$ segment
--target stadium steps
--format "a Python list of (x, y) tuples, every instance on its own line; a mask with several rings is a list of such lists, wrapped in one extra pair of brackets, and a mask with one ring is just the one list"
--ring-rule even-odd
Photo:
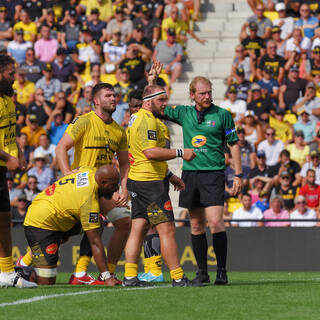
[[(200, 75), (207, 77), (213, 82), (213, 100), (218, 105), (223, 99), (227, 88), (223, 80), (230, 74), (232, 61), (234, 57), (236, 45), (239, 43), (239, 34), (243, 23), (252, 13), (248, 5), (246, 0), (201, 0), (201, 13), (202, 21), (195, 23), (194, 31), (200, 39), (207, 39), (206, 45), (202, 45), (193, 39), (189, 39), (186, 47), (187, 58), (184, 64), (184, 71), (179, 81), (172, 85), (172, 93), (170, 97), (170, 104), (174, 105), (179, 104), (190, 104), (189, 94), (188, 90), (191, 79)], [(183, 148), (183, 143), (182, 130), (177, 124), (168, 123), (171, 134), (171, 148)], [(182, 163), (182, 159), (176, 159), (168, 161), (170, 170), (179, 175), (181, 174)], [(175, 214), (177, 218), (181, 209), (178, 206), (178, 192), (174, 192), (171, 187), (170, 194)]]

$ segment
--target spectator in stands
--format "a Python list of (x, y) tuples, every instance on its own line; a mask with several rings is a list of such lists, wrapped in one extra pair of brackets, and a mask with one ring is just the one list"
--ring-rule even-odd
[(119, 125), (124, 126), (128, 124), (123, 121), (126, 119), (128, 119), (128, 113), (129, 115), (128, 109), (129, 111), (128, 103), (123, 101), (122, 98), (121, 88), (120, 87), (116, 87), (114, 88), (116, 99), (116, 108), (115, 112), (113, 112), (112, 116), (113, 120), (117, 122)]
[(81, 27), (80, 23), (77, 22), (77, 13), (75, 9), (69, 11), (70, 20), (63, 26), (61, 34), (61, 43), (63, 48), (69, 51), (68, 52), (68, 53), (72, 53), (76, 48), (76, 46), (77, 42), (78, 44)]
[(89, 16), (91, 12), (91, 10), (96, 8), (99, 10), (100, 14), (100, 19), (103, 21), (109, 22), (113, 15), (112, 8), (112, 3), (113, 2), (109, 1), (91, 0), (86, 3), (86, 16)]
[(270, 168), (266, 165), (266, 156), (264, 151), (258, 151), (256, 155), (257, 158), (256, 165), (253, 169), (250, 170), (249, 177), (250, 188), (253, 188), (254, 178), (258, 176), (267, 177), (272, 177)]
[(309, 209), (306, 205), (306, 201), (305, 197), (300, 195), (295, 200), (296, 210), (292, 212), (290, 216), (291, 222), (291, 227), (311, 227), (316, 226), (317, 221), (293, 221), (296, 220), (313, 220), (317, 219), (317, 215), (315, 210)]
[(261, 37), (257, 36), (258, 28), (258, 26), (256, 22), (250, 22), (248, 26), (249, 28), (249, 35), (242, 39), (241, 43), (245, 50), (245, 55), (249, 55), (256, 65), (259, 57), (264, 55), (265, 51), (265, 42)]
[(118, 88), (120, 90), (121, 94), (121, 101), (127, 103), (128, 99), (128, 94), (134, 89), (130, 81), (130, 76), (128, 68), (121, 68), (117, 74), (117, 78), (118, 82), (114, 85), (114, 88)]
[(54, 78), (53, 77), (53, 72), (52, 65), (50, 64), (46, 64), (45, 67), (42, 72), (43, 72), (43, 77), (39, 80), (36, 83), (36, 88), (41, 88), (44, 90), (44, 94), (45, 100), (52, 101), (54, 98), (55, 94), (57, 94), (60, 90), (61, 92), (61, 83), (58, 79)]
[(114, 31), (120, 29), (121, 35), (121, 41), (126, 43), (127, 42), (131, 39), (133, 30), (133, 22), (130, 20), (125, 18), (124, 12), (122, 8), (123, 7), (117, 7), (115, 13), (115, 18), (110, 21), (107, 26), (106, 33), (107, 41), (109, 41), (112, 39), (112, 35)]
[(37, 186), (38, 182), (36, 177), (34, 176), (28, 176), (27, 184), (25, 188), (24, 187), (23, 192), (26, 196), (27, 201), (30, 203), (31, 203), (34, 198), (40, 193), (40, 191)]
[(304, 143), (304, 135), (303, 131), (299, 130), (299, 131), (294, 132), (294, 142), (289, 144), (286, 148), (290, 153), (290, 158), (295, 161), (301, 166), (310, 159), (309, 156), (310, 151), (310, 147)]
[[(263, 214), (260, 209), (252, 205), (251, 199), (251, 195), (249, 194), (244, 194), (241, 201), (243, 205), (243, 207), (236, 210), (233, 214), (232, 219), (239, 220), (262, 220), (263, 218)], [(263, 222), (255, 221), (232, 221), (231, 224), (234, 227), (261, 227), (263, 226)]]
[(320, 155), (318, 151), (312, 151), (310, 154), (311, 161), (308, 162), (304, 164), (300, 172), (300, 176), (301, 176), (303, 180), (302, 185), (305, 185), (306, 183), (307, 170), (312, 169), (314, 170), (316, 175), (314, 176), (316, 177), (315, 182), (318, 185), (320, 185)]
[(135, 29), (138, 25), (142, 25), (144, 30), (144, 35), (147, 40), (152, 43), (152, 46), (155, 47), (160, 37), (160, 25), (159, 18), (152, 17), (150, 9), (145, 5), (144, 5), (140, 7), (140, 13), (139, 17), (135, 18), (133, 22), (134, 23), (134, 27)]
[(237, 89), (237, 99), (243, 100), (243, 101), (247, 102), (248, 96), (248, 92), (251, 87), (251, 83), (247, 80), (245, 78), (245, 72), (243, 68), (238, 68), (236, 71), (236, 81), (233, 83), (232, 84), (236, 85)]
[(41, 62), (37, 59), (35, 57), (35, 52), (33, 48), (28, 48), (26, 51), (26, 57), (25, 61), (21, 66), (21, 68), (25, 69), (27, 73), (27, 80), (32, 81), (30, 82), (36, 83), (42, 76), (42, 71), (45, 66), (45, 64)]
[(30, 104), (32, 104), (34, 100), (35, 86), (33, 82), (26, 80), (26, 73), (25, 69), (21, 68), (18, 68), (16, 74), (16, 80), (14, 81), (13, 88), (16, 91), (17, 95), (17, 102), (23, 105), (27, 108), (28, 108)]
[(51, 37), (51, 33), (50, 28), (48, 25), (44, 24), (41, 26), (40, 33), (40, 39), (36, 41), (34, 46), (36, 55), (36, 58), (45, 63), (52, 63), (56, 57), (56, 54), (59, 44), (57, 40)]
[(268, 122), (269, 117), (271, 109), (274, 107), (272, 103), (272, 101), (268, 96), (268, 94), (266, 97), (262, 96), (261, 88), (257, 83), (253, 83), (249, 92), (247, 110), (249, 110), (253, 111), (256, 118), (258, 120), (262, 123), (260, 124), (266, 125)]
[(287, 171), (282, 171), (280, 175), (280, 184), (275, 186), (271, 191), (271, 198), (277, 195), (281, 197), (284, 205), (284, 208), (289, 212), (291, 212), (294, 208), (294, 200), (297, 195), (298, 187), (292, 185), (291, 180), (291, 174)]
[(290, 69), (288, 76), (284, 80), (280, 87), (279, 96), (279, 107), (285, 111), (288, 110), (292, 111), (293, 106), (295, 105), (298, 98), (305, 93), (305, 89), (307, 82), (306, 80), (299, 77), (299, 69), (298, 65), (293, 65)]
[(17, 93), (15, 90), (14, 93), (12, 97), (13, 103), (15, 104), (16, 108), (16, 128), (17, 136), (18, 136), (21, 129), (24, 126), (26, 117), (26, 108), (24, 105), (17, 102)]
[[(128, 19), (132, 20), (133, 21), (139, 15), (140, 7), (136, 2), (135, 0), (127, 0), (123, 7), (124, 12)], [(159, 1), (155, 1), (155, 4), (159, 6), (162, 5), (162, 11), (163, 9), (163, 0)]]
[(249, 17), (242, 27), (241, 30), (240, 35), (240, 39), (243, 40), (247, 35), (247, 27), (249, 26), (250, 22), (254, 22), (257, 24), (258, 28), (257, 36), (265, 40), (270, 38), (271, 34), (272, 23), (269, 19), (264, 16), (265, 6), (261, 3), (259, 3), (256, 7), (254, 11), (255, 15)]
[(8, 11), (6, 6), (0, 5), (0, 44), (5, 45), (3, 46), (7, 47), (9, 41), (12, 40), (12, 30), (13, 30), (12, 26), (12, 22), (8, 19), (7, 14), (8, 16)]
[(66, 93), (67, 99), (72, 105), (75, 109), (80, 97), (81, 93), (81, 89), (79, 84), (78, 86), (78, 78), (80, 78), (80, 76), (76, 73), (77, 76), (73, 75), (75, 74), (71, 74), (68, 76), (68, 80), (69, 88), (65, 91)]
[(116, 70), (119, 64), (125, 57), (127, 46), (125, 43), (120, 40), (121, 38), (121, 32), (119, 28), (114, 28), (112, 32), (112, 36), (111, 40), (105, 43), (103, 47), (103, 51), (105, 64), (104, 63), (101, 67), (101, 72), (102, 74), (109, 73), (114, 73)]
[(261, 88), (262, 95), (270, 97), (272, 100), (274, 105), (277, 104), (279, 93), (279, 84), (277, 80), (273, 78), (273, 69), (270, 65), (265, 65), (262, 72), (262, 79), (257, 82), (257, 83)]
[(282, 173), (283, 172), (288, 172), (290, 176), (290, 179), (292, 186), (296, 187), (300, 185), (301, 179), (299, 174), (301, 169), (299, 165), (296, 161), (290, 159), (290, 152), (285, 149), (280, 152), (279, 160), (276, 166), (272, 168), (271, 173), (272, 178), (273, 176), (273, 181), (274, 185), (278, 185), (280, 182), (280, 177)]
[(75, 112), (71, 104), (67, 101), (65, 92), (63, 91), (59, 91), (56, 95), (55, 97), (54, 110), (60, 110), (63, 116), (63, 119), (64, 123), (69, 124), (73, 120)]
[(56, 78), (62, 83), (66, 84), (70, 75), (75, 73), (75, 68), (73, 64), (68, 60), (66, 58), (66, 50), (63, 48), (58, 48), (57, 52), (56, 53), (56, 58), (53, 64), (52, 65), (53, 73), (53, 77)]
[(58, 109), (55, 109), (51, 114), (48, 119), (46, 126), (46, 128), (48, 132), (50, 140), (52, 144), (57, 145), (60, 140), (62, 137), (68, 125), (69, 124), (64, 123), (63, 120), (63, 116), (62, 112)]
[(286, 9), (287, 15), (288, 16), (298, 20), (300, 17), (300, 13), (299, 11), (301, 3), (301, 0), (291, 0), (287, 5)]
[(88, 63), (91, 68), (91, 64), (100, 64), (100, 60), (101, 48), (100, 44), (95, 40), (93, 40), (92, 35), (90, 30), (87, 26), (83, 26), (80, 33), (79, 37), (79, 41), (76, 45), (75, 51), (72, 55), (72, 59), (76, 64), (77, 68), (77, 72), (81, 73), (85, 72), (85, 70)]
[(240, 120), (244, 117), (247, 107), (245, 101), (238, 99), (237, 98), (237, 88), (235, 85), (231, 85), (228, 89), (227, 93), (227, 97), (228, 99), (220, 103), (220, 107), (225, 109), (229, 109), (231, 113), (235, 114), (234, 120), (236, 124), (238, 123), (239, 125)]
[(171, 14), (171, 9), (176, 6), (178, 10), (178, 14), (179, 18), (183, 20), (185, 23), (189, 23), (189, 13), (186, 7), (183, 2), (179, 2), (176, 0), (169, 0), (164, 9), (164, 13), (163, 18), (164, 19), (168, 18)]
[(244, 128), (245, 132), (245, 138), (248, 142), (253, 144), (253, 145), (257, 146), (259, 142), (263, 140), (263, 134), (262, 127), (255, 117), (254, 111), (250, 110), (245, 111), (245, 115), (242, 126)]
[(259, 143), (258, 147), (258, 151), (264, 151), (264, 152), (266, 156), (266, 164), (270, 167), (275, 166), (277, 163), (279, 158), (280, 152), (284, 149), (284, 145), (282, 141), (278, 140), (275, 139), (275, 131), (272, 127), (267, 127), (265, 131), (265, 140)]
[(275, 130), (275, 138), (276, 140), (280, 140), (286, 145), (292, 141), (293, 135), (293, 130), (292, 126), (289, 122), (285, 120), (285, 112), (282, 108), (277, 107), (273, 115), (269, 117), (269, 126)]
[[(56, 19), (55, 14), (53, 9), (49, 8), (47, 11), (47, 14), (43, 16), (43, 24), (47, 25), (50, 29), (50, 34), (51, 38), (58, 40), (59, 44), (61, 41), (61, 24), (56, 22)], [(38, 20), (37, 23), (39, 22)]]
[(80, 98), (78, 102), (76, 107), (76, 111), (77, 115), (79, 115), (83, 114), (83, 111), (86, 106), (90, 106), (92, 108), (94, 105), (92, 99), (92, 87), (90, 84), (83, 89), (83, 97)]
[(103, 40), (106, 35), (105, 30), (107, 26), (107, 23), (104, 21), (100, 20), (100, 12), (98, 8), (94, 8), (91, 10), (90, 21), (88, 21), (88, 26), (91, 31), (93, 39), (94, 40), (95, 40), (98, 42), (103, 42)]
[(28, 144), (28, 137), (26, 133), (21, 133), (18, 139), (20, 148), (22, 152), (23, 153), (27, 164), (27, 168), (25, 169), (28, 169), (32, 167), (33, 156), (35, 147)]
[(24, 31), (24, 41), (28, 41), (35, 42), (36, 40), (37, 32), (37, 28), (36, 23), (30, 20), (28, 12), (25, 10), (21, 10), (20, 14), (19, 15), (20, 21), (15, 24), (13, 28), (14, 32), (19, 29), (23, 29)]
[(260, 81), (262, 78), (262, 71), (264, 67), (268, 65), (272, 67), (273, 69), (273, 77), (278, 80), (278, 83), (282, 83), (282, 81), (284, 77), (284, 68), (285, 62), (284, 58), (278, 55), (277, 54), (277, 45), (274, 40), (269, 40), (267, 43), (266, 53), (261, 59), (258, 66), (257, 71), (257, 76)]
[(281, 2), (280, 2), (275, 5), (275, 10), (278, 12), (279, 18), (274, 20), (273, 23), (274, 26), (277, 26), (281, 28), (281, 33), (280, 35), (281, 39), (286, 40), (290, 38), (292, 34), (294, 27), (294, 23), (295, 25), (294, 19), (291, 17), (287, 16), (285, 3)]
[(272, 178), (264, 176), (259, 176), (259, 175), (250, 179), (250, 188), (248, 192), (249, 193), (251, 197), (251, 202), (253, 206), (259, 199), (261, 192), (265, 192), (268, 193), (271, 188), (272, 184)]
[[(316, 131), (316, 122), (310, 120), (310, 115), (309, 110), (302, 110), (300, 116), (298, 120), (299, 121), (295, 123), (293, 127), (295, 132), (300, 131), (304, 132), (304, 142), (309, 145), (314, 141), (315, 141)], [(316, 142), (316, 148), (318, 147)], [(310, 145), (310, 149), (311, 151), (311, 147)]]
[(21, 129), (21, 133), (25, 133), (27, 135), (28, 139), (28, 145), (36, 147), (39, 146), (39, 138), (42, 134), (46, 134), (46, 131), (40, 126), (36, 115), (34, 114), (32, 114), (29, 116), (29, 120), (27, 126), (26, 126)]
[(28, 204), (26, 196), (24, 193), (21, 193), (18, 197), (17, 202), (18, 200), (18, 203), (16, 207), (12, 207), (11, 210), (11, 218), (13, 227), (17, 226), (18, 225), (22, 225), (24, 221), (27, 210)]
[(24, 33), (23, 29), (16, 29), (15, 34), (14, 40), (9, 42), (8, 45), (8, 55), (12, 56), (16, 61), (18, 64), (22, 64), (25, 62), (27, 49), (32, 47), (32, 42), (24, 40)]
[(317, 210), (319, 209), (320, 199), (320, 187), (316, 182), (316, 175), (315, 170), (311, 169), (308, 169), (306, 173), (306, 184), (302, 187), (301, 187), (299, 191), (299, 195), (301, 195), (305, 197), (306, 204), (309, 208)]
[(295, 51), (306, 54), (309, 53), (312, 44), (310, 39), (302, 34), (302, 30), (300, 28), (296, 27), (295, 27), (293, 31), (292, 37), (290, 38), (286, 41), (285, 54), (285, 59), (288, 60), (291, 53), (291, 52)]
[(169, 28), (167, 32), (167, 40), (163, 40), (158, 43), (154, 50), (153, 58), (160, 62), (163, 66), (165, 73), (170, 75), (170, 84), (172, 84), (177, 81), (177, 80), (181, 75), (182, 71), (182, 67), (183, 49), (181, 45), (176, 42), (176, 33), (173, 28)]
[(269, 200), (269, 196), (268, 192), (262, 191), (261, 191), (259, 195), (259, 199), (258, 200), (255, 204), (256, 207), (260, 209), (263, 213), (270, 208)]
[[(264, 213), (264, 219), (268, 220), (269, 219), (279, 220), (284, 219), (288, 219), (289, 221), (289, 215), (288, 211), (284, 209), (283, 204), (282, 198), (277, 195), (270, 199), (270, 209), (266, 210)], [(269, 221), (264, 223), (265, 228), (266, 227), (283, 227), (290, 226), (290, 222), (288, 221)]]
[(296, 26), (301, 28), (303, 30), (304, 36), (309, 38), (310, 39), (314, 38), (315, 30), (319, 25), (319, 21), (317, 17), (311, 15), (311, 11), (309, 5), (306, 3), (302, 3), (299, 11), (300, 13), (300, 19), (296, 22)]
[(44, 10), (45, 8), (45, 3), (40, 1), (32, 0), (27, 0), (25, 1), (24, 2), (24, 8), (28, 13), (31, 21), (39, 22), (39, 19), (41, 22), (41, 17), (43, 21)]
[(299, 113), (303, 110), (307, 110), (309, 112), (311, 121), (319, 121), (320, 111), (320, 98), (316, 97), (315, 86), (313, 82), (308, 82), (306, 86), (305, 93), (303, 97), (298, 98), (298, 99), (295, 104), (292, 108), (293, 113)]
[(14, 182), (14, 176), (13, 172), (8, 171), (6, 175), (7, 182), (8, 186), (9, 196), (11, 208), (17, 206), (18, 202), (18, 197), (21, 195), (22, 191), (22, 190), (15, 187)]
[(312, 58), (309, 60), (307, 60), (305, 68), (306, 70), (305, 76), (306, 80), (315, 82), (315, 76), (320, 74), (320, 46), (317, 46), (313, 48), (312, 53)]
[(47, 167), (47, 162), (48, 160), (45, 154), (40, 153), (42, 152), (38, 152), (34, 154), (34, 167), (29, 170), (28, 172), (28, 176), (34, 176), (37, 178), (38, 182), (38, 187), (40, 191), (44, 190), (47, 187), (52, 183), (54, 182), (54, 173), (52, 169), (48, 166)]
[(276, 52), (278, 56), (284, 57), (285, 55), (285, 49), (286, 41), (282, 39), (281, 39), (280, 35), (281, 31), (280, 27), (276, 26), (273, 26), (271, 32), (272, 30), (272, 35), (271, 39), (275, 42), (277, 46), (277, 50)]
[(56, 166), (57, 161), (56, 159), (55, 150), (56, 146), (50, 142), (49, 137), (47, 134), (42, 134), (39, 138), (39, 145), (34, 151), (34, 153), (38, 153), (39, 152), (45, 155), (47, 155), (46, 156), (48, 160), (48, 164), (53, 170)]

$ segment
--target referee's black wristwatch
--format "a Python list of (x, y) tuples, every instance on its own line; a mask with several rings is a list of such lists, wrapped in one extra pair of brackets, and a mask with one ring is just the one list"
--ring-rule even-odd
[(243, 178), (244, 174), (242, 173), (238, 173), (240, 174), (235, 174), (235, 177), (242, 178)]

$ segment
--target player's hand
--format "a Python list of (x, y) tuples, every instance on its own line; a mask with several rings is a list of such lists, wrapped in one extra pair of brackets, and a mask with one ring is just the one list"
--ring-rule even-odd
[(112, 277), (104, 281), (104, 284), (107, 286), (116, 286), (118, 282), (117, 281), (117, 280)]
[(9, 156), (9, 157), (6, 163), (7, 167), (7, 169), (13, 171), (17, 170), (20, 166), (20, 163), (18, 159), (12, 156)]
[(184, 149), (184, 152), (183, 159), (187, 161), (191, 161), (196, 157), (196, 153), (195, 153), (194, 149)]
[(185, 189), (185, 185), (183, 180), (177, 176), (175, 175), (173, 175), (169, 180), (172, 185), (174, 186), (174, 190), (177, 191), (184, 191)]
[(128, 198), (129, 197), (125, 194), (117, 192), (116, 191), (113, 195), (112, 199), (114, 200), (116, 207), (123, 207), (127, 206)]
[(234, 196), (238, 195), (240, 192), (242, 188), (242, 179), (238, 177), (234, 177), (233, 184), (231, 191), (231, 195)]
[(161, 72), (163, 66), (162, 65), (159, 61), (155, 59), (148, 74), (148, 83), (151, 84), (155, 84), (158, 77)]
[(18, 158), (19, 162), (19, 168), (24, 171), (24, 169), (25, 171), (27, 167), (27, 163), (23, 154), (20, 155), (19, 153), (19, 160)]

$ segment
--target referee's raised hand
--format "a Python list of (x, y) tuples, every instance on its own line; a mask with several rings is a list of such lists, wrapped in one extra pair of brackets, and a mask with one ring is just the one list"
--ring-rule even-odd
[(195, 153), (194, 149), (184, 149), (184, 153), (182, 158), (187, 161), (191, 161), (196, 157), (196, 153)]

